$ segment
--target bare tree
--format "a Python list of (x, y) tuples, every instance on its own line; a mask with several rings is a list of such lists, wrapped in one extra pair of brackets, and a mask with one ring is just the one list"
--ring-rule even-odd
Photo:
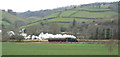
[(61, 32), (60, 31), (60, 26), (59, 25), (55, 23), (51, 23), (49, 26), (49, 32), (50, 32), (54, 34)]

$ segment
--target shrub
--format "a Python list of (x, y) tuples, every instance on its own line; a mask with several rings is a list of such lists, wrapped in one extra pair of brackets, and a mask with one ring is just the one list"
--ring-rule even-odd
[(16, 40), (20, 42), (25, 39), (24, 38), (24, 37), (20, 35), (14, 35), (9, 38), (12, 40)]

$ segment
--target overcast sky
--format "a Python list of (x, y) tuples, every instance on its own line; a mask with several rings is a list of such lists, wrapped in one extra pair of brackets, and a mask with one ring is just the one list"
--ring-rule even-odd
[(1, 4), (0, 2), (0, 9), (7, 9), (5, 10), (10, 9), (11, 9), (17, 12), (23, 12), (29, 10), (34, 11), (44, 9), (53, 9), (54, 8), (67, 6), (72, 5), (76, 5), (85, 4), (97, 2), (107, 2), (120, 1), (118, 0), (0, 0)]

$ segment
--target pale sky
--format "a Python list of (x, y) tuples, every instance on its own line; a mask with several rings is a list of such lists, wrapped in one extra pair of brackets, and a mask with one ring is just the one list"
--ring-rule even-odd
[(67, 6), (74, 5), (86, 4), (90, 3), (99, 2), (107, 2), (120, 1), (118, 0), (0, 0), (1, 4), (0, 2), (0, 9), (7, 9), (5, 10), (10, 9), (14, 10), (12, 11), (20, 12), (29, 11), (27, 10), (35, 11), (43, 9), (43, 10), (46, 9), (53, 9), (54, 8)]

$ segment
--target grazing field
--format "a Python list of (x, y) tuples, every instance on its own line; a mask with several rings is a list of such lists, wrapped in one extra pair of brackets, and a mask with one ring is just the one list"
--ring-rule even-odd
[(116, 14), (117, 16), (117, 13), (113, 12), (88, 12), (84, 11), (80, 11), (75, 14), (70, 17), (81, 17), (94, 18), (103, 18), (112, 16)]
[(47, 17), (44, 18), (47, 18), (58, 17), (58, 16), (60, 12), (56, 12), (58, 13), (54, 13), (52, 14)]
[(10, 14), (5, 12), (2, 12), (2, 18), (6, 20), (7, 20), (8, 18), (9, 22), (13, 23), (18, 20), (26, 22), (29, 22), (27, 20), (16, 16)]
[(41, 18), (34, 16), (32, 16), (25, 19), (32, 21), (30, 22), (32, 22), (37, 20)]
[[(63, 24), (68, 26), (68, 24), (64, 23), (59, 23), (59, 21), (68, 22), (73, 22), (74, 19), (79, 22), (90, 21), (96, 20), (94, 19), (87, 19), (75, 18), (55, 18), (53, 19), (47, 20), (47, 22), (58, 22), (60, 25)], [(23, 28), (35, 25), (40, 24), (42, 22), (46, 23), (44, 22), (46, 21), (38, 21), (40, 22), (36, 22), (25, 26), (20, 27)], [(69, 23), (69, 25), (70, 25), (70, 24)]]
[(51, 22), (58, 21), (63, 21), (67, 22), (65, 21), (69, 22), (73, 22), (74, 19), (79, 22), (87, 21), (94, 20), (92, 19), (86, 19), (74, 18), (54, 18), (56, 19), (47, 20)]
[(11, 25), (9, 23), (4, 21), (0, 21), (0, 26), (2, 24), (6, 26), (7, 26)]
[(74, 10), (70, 11), (66, 11), (62, 12), (60, 16), (69, 16), (77, 11), (72, 11)]
[(3, 47), (2, 45), (3, 49), (2, 48), (3, 52), (3, 55), (117, 55), (118, 52), (116, 51), (118, 50), (117, 47), (114, 47), (114, 50), (112, 52), (108, 52), (108, 47), (104, 46), (106, 45), (100, 44), (82, 44), (72, 43), (74, 44), (68, 43), (22, 43), (8, 42), (3, 42)]
[(41, 22), (37, 22), (35, 23), (29, 24), (25, 26), (20, 27), (20, 28), (24, 28), (35, 25), (39, 24)]
[(102, 6), (102, 8), (76, 8), (76, 10), (84, 10), (95, 11), (102, 11), (111, 10), (109, 9), (105, 9), (105, 7), (108, 8), (106, 7), (110, 5), (105, 5), (107, 6)]
[(88, 8), (76, 8), (69, 10), (60, 11), (53, 13), (48, 16), (38, 19), (40, 20), (33, 21), (33, 23), (20, 27), (23, 28), (36, 25), (41, 23), (41, 22), (45, 23), (49, 23), (49, 24), (53, 22), (57, 22), (55, 23), (60, 24), (68, 25), (69, 22), (69, 25), (71, 21), (72, 23), (74, 19), (78, 22), (84, 22), (88, 21), (89, 22), (90, 21), (103, 19), (103, 20), (107, 19), (112, 20), (110, 19), (114, 19), (115, 16), (119, 14), (118, 13), (113, 11), (109, 9), (106, 8), (109, 8), (107, 7), (111, 5), (103, 5), (102, 4), (101, 8), (92, 8), (94, 7)]

